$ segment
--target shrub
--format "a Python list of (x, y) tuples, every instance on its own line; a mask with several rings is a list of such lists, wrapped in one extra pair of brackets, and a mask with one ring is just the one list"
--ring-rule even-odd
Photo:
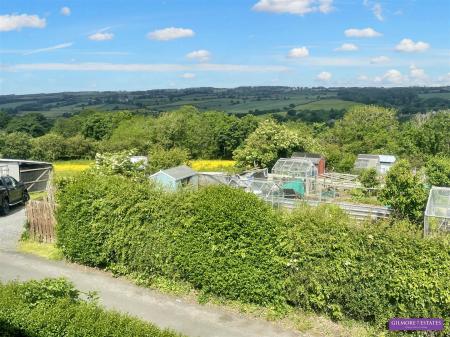
[(175, 242), (179, 252), (175, 257), (175, 262), (181, 277), (203, 291), (234, 299), (239, 299), (245, 302), (265, 304), (281, 301), (283, 272), (284, 267), (280, 259), (280, 247), (279, 242), (281, 227), (279, 218), (267, 204), (252, 194), (246, 193), (240, 190), (222, 186), (213, 186), (201, 190), (193, 196), (189, 212), (190, 216), (177, 233)]
[(149, 156), (149, 164), (147, 169), (150, 173), (154, 173), (160, 170), (166, 169), (188, 163), (189, 156), (189, 152), (185, 149), (174, 147), (167, 150), (160, 146), (156, 146), (151, 149)]
[(418, 223), (422, 220), (427, 196), (423, 185), (417, 175), (413, 174), (409, 162), (405, 160), (400, 160), (389, 170), (386, 176), (385, 186), (381, 191), (378, 198), (383, 202), (392, 207), (396, 215)]
[(167, 193), (144, 182), (134, 182), (131, 189), (130, 180), (117, 176), (97, 176), (91, 173), (85, 173), (59, 190), (58, 197), (57, 228), (58, 244), (65, 256), (74, 261), (93, 266), (104, 267), (125, 273), (139, 273), (146, 277), (164, 276), (189, 282), (206, 293), (210, 293), (233, 299), (263, 304), (279, 301), (281, 294), (282, 265), (278, 258), (279, 220), (269, 206), (253, 195), (224, 186), (207, 188), (195, 193), (188, 190), (175, 193)]
[(359, 228), (354, 224), (338, 209), (331, 207), (320, 207), (316, 209), (301, 207), (287, 217), (287, 221), (292, 224), (286, 235), (287, 252), (290, 258), (290, 273), (287, 284), (287, 301), (306, 309), (327, 313), (336, 318), (348, 317), (374, 323), (381, 327), (392, 317), (450, 317), (450, 254), (447, 241), (421, 239), (419, 232), (414, 231), (413, 226), (400, 222), (393, 226), (387, 223), (371, 224)]
[(48, 279), (40, 281), (32, 281), (24, 283), (18, 283), (0, 284), (0, 335), (6, 337), (58, 337), (62, 336), (73, 337), (77, 336), (104, 337), (134, 336), (139, 337), (175, 337), (180, 335), (167, 330), (161, 330), (151, 324), (139, 320), (116, 312), (105, 311), (93, 302), (88, 302), (80, 299), (79, 293), (72, 284), (62, 279)]
[(430, 158), (426, 165), (426, 172), (428, 179), (429, 184), (436, 186), (450, 187), (450, 157), (442, 156), (437, 156)]
[(375, 168), (371, 168), (369, 169), (365, 169), (361, 171), (358, 178), (361, 183), (365, 188), (369, 188), (370, 189), (375, 188), (379, 185), (379, 181), (377, 176), (377, 172)]

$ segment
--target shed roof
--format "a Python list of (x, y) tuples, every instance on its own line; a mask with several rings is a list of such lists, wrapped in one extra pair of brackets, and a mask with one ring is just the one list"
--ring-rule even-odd
[(313, 153), (299, 152), (294, 152), (291, 157), (292, 158), (306, 158), (308, 159), (315, 164), (319, 164), (319, 163), (324, 157), (320, 154)]
[(369, 154), (358, 154), (357, 159), (373, 159), (378, 160), (380, 159), (379, 155)]
[(52, 165), (52, 163), (40, 161), (27, 160), (19, 159), (12, 159), (0, 158), (0, 163), (9, 163), (28, 164), (39, 164)]
[(175, 179), (175, 180), (179, 180), (191, 177), (196, 175), (198, 173), (186, 165), (183, 165), (175, 167), (164, 170), (158, 171), (169, 176)]
[(396, 161), (396, 157), (392, 155), (379, 155), (380, 162), (383, 163), (394, 163)]

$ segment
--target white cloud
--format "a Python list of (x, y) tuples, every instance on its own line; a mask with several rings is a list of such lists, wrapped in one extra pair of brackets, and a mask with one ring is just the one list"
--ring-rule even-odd
[(95, 33), (88, 36), (89, 39), (95, 41), (104, 41), (111, 40), (114, 38), (114, 34), (106, 31), (110, 29), (110, 27), (105, 27), (107, 28), (104, 28)]
[(288, 56), (290, 58), (301, 58), (305, 57), (309, 55), (309, 50), (305, 47), (304, 46), (302, 47), (294, 48), (289, 51)]
[(389, 69), (385, 74), (380, 77), (376, 77), (375, 80), (375, 82), (385, 82), (393, 84), (398, 84), (402, 83), (405, 79), (401, 72), (395, 69)]
[(332, 5), (334, 0), (260, 0), (253, 6), (253, 10), (258, 11), (270, 12), (279, 13), (287, 13), (291, 14), (302, 15), (314, 12), (329, 13), (334, 9)]
[(372, 28), (368, 27), (368, 28), (361, 29), (357, 29), (353, 28), (345, 30), (344, 34), (348, 37), (367, 38), (379, 37), (379, 36), (383, 35)]
[(122, 72), (170, 72), (179, 71), (226, 72), (253, 73), (285, 72), (290, 69), (284, 66), (270, 65), (252, 65), (230, 64), (197, 64), (193, 65), (171, 64), (126, 64), (104, 63), (32, 63), (30, 64), (0, 65), (0, 70), (11, 71), (99, 71)]
[(356, 51), (360, 48), (354, 44), (350, 43), (344, 43), (339, 47), (334, 50), (339, 51)]
[(156, 30), (152, 32), (148, 33), (147, 37), (150, 39), (162, 41), (166, 41), (181, 38), (193, 37), (195, 34), (194, 30), (182, 28), (169, 27), (164, 29)]
[(36, 15), (20, 14), (22, 15), (11, 14), (13, 15), (0, 15), (0, 31), (9, 31), (16, 30), (20, 31), (23, 28), (44, 28), (46, 25), (46, 19), (41, 18)]
[(427, 50), (431, 46), (427, 43), (422, 41), (415, 42), (411, 39), (407, 38), (401, 40), (399, 44), (397, 44), (395, 48), (397, 51), (406, 52), (423, 52)]
[(386, 63), (390, 61), (390, 58), (386, 56), (377, 56), (379, 57), (375, 57), (370, 60), (370, 62), (371, 64), (375, 64)]
[(61, 15), (68, 16), (71, 14), (71, 9), (69, 7), (65, 6), (63, 7), (62, 7), (60, 11)]
[(182, 78), (185, 79), (192, 79), (196, 77), (197, 76), (193, 73), (185, 73), (179, 76)]
[(197, 50), (191, 52), (186, 55), (187, 58), (196, 60), (200, 62), (205, 62), (209, 61), (211, 57), (211, 53), (209, 51), (205, 50)]
[(415, 80), (419, 80), (424, 81), (422, 80), (427, 80), (428, 77), (423, 69), (416, 67), (413, 63), (410, 67), (410, 77)]
[(375, 3), (373, 7), (372, 6), (372, 11), (375, 16), (379, 21), (383, 21), (384, 19), (382, 12), (382, 7), (380, 3)]
[(45, 48), (37, 49), (26, 52), (22, 55), (26, 55), (38, 53), (52, 51), (60, 49), (67, 48), (73, 45), (73, 44), (71, 41), (70, 43), (66, 43), (60, 44), (53, 46)]
[(327, 82), (328, 81), (332, 78), (332, 74), (328, 72), (324, 71), (320, 73), (319, 73), (316, 78), (321, 81)]

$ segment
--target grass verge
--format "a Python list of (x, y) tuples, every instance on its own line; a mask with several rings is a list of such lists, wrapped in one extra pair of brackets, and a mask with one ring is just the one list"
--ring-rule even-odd
[(51, 243), (46, 243), (38, 242), (30, 240), (24, 240), (20, 241), (19, 240), (18, 249), (20, 252), (27, 253), (39, 256), (47, 259), (54, 260), (62, 260), (63, 256), (60, 250), (56, 246), (55, 244)]

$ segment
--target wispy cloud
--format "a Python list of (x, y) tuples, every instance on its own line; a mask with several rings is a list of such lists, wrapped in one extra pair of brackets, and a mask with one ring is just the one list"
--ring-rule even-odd
[(337, 51), (357, 51), (359, 49), (357, 45), (350, 43), (344, 43), (339, 47), (334, 50)]
[(290, 69), (284, 66), (270, 65), (252, 65), (230, 64), (197, 64), (193, 65), (173, 64), (128, 64), (106, 63), (36, 63), (34, 64), (1, 65), (0, 69), (4, 71), (98, 71), (121, 72), (170, 72), (185, 71), (220, 72), (264, 73), (267, 72), (284, 72)]
[(44, 52), (49, 52), (61, 49), (67, 48), (73, 45), (73, 42), (68, 42), (70, 43), (64, 43), (49, 47), (32, 50), (28, 51), (23, 53), (23, 55), (27, 55), (39, 53)]
[(378, 2), (372, 2), (368, 0), (364, 0), (363, 2), (364, 6), (369, 7), (372, 12), (376, 18), (380, 21), (384, 21), (383, 10), (382, 5)]
[(93, 41), (104, 41), (111, 40), (114, 38), (114, 34), (109, 32), (106, 32), (112, 27), (106, 27), (88, 36), (89, 39)]
[(180, 75), (180, 78), (187, 79), (193, 79), (197, 76), (193, 73), (182, 73), (184, 74)]

